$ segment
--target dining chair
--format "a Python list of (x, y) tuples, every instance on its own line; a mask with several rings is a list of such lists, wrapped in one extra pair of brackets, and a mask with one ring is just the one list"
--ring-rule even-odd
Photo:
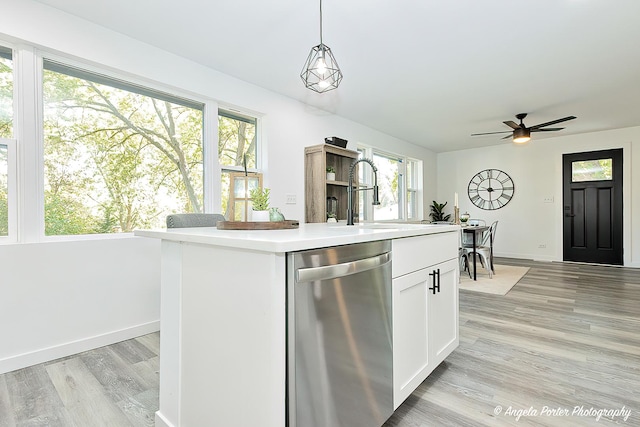
[(224, 216), (220, 214), (204, 213), (184, 213), (182, 214), (171, 214), (166, 217), (167, 228), (180, 228), (203, 227), (215, 227), (219, 221), (224, 221), (226, 220)]
[[(465, 248), (463, 242), (466, 234), (460, 231), (459, 238), (459, 263), (460, 273), (464, 271), (468, 272), (470, 278), (472, 278), (469, 264), (468, 257), (465, 251)], [(459, 276), (459, 284), (461, 279), (461, 274)]]
[(494, 221), (491, 225), (489, 229), (483, 235), (481, 244), (482, 246), (486, 246), (490, 243), (490, 239), (491, 237), (495, 238), (496, 231), (497, 229), (498, 221)]
[(494, 221), (489, 228), (487, 233), (484, 235), (481, 243), (474, 251), (472, 247), (463, 246), (464, 251), (468, 259), (471, 256), (478, 256), (482, 266), (487, 270), (491, 279), (495, 271), (493, 263), (493, 242), (494, 244), (498, 223), (498, 221)]

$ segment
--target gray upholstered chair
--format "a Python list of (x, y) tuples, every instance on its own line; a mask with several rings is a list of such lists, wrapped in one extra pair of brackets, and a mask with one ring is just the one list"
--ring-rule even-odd
[(178, 228), (201, 227), (216, 227), (217, 222), (226, 220), (224, 216), (220, 214), (198, 213), (187, 213), (183, 214), (169, 214), (166, 219), (167, 228)]

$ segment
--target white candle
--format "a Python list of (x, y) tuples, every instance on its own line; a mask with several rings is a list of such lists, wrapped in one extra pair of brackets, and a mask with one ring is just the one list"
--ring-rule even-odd
[(458, 194), (456, 191), (454, 194), (454, 207), (458, 207)]

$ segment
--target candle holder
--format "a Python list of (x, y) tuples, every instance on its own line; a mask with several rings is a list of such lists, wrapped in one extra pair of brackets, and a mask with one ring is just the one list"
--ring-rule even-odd
[(458, 207), (454, 207), (454, 224), (459, 225), (460, 225), (460, 216), (459, 209)]

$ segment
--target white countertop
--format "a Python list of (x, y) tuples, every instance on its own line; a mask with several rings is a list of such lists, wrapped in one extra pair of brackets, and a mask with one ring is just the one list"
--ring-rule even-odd
[(134, 230), (134, 236), (163, 239), (173, 241), (204, 244), (276, 253), (280, 253), (381, 240), (393, 239), (455, 231), (460, 229), (458, 225), (390, 223), (368, 223), (349, 226), (344, 223), (326, 223), (300, 224), (299, 229), (275, 230), (219, 230), (213, 227), (206, 227), (148, 230)]

